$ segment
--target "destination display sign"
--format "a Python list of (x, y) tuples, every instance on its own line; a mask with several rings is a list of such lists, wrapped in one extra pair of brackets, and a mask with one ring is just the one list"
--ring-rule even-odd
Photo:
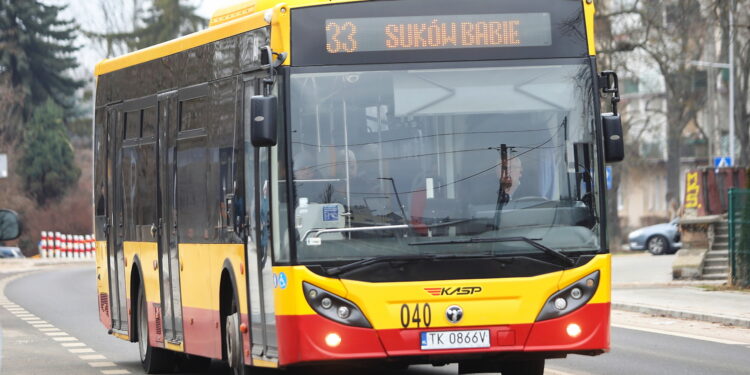
[(326, 36), (325, 51), (332, 55), (368, 52), (410, 50), (435, 50), (477, 48), (520, 47), (543, 47), (552, 45), (552, 21), (549, 13), (514, 13), (510, 14), (484, 14), (394, 17), (344, 18), (326, 19), (324, 27)]

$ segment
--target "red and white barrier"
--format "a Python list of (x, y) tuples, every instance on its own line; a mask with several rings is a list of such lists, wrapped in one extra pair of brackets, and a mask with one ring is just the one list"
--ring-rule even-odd
[(61, 258), (62, 256), (62, 235), (60, 232), (56, 232), (55, 237), (55, 251), (54, 258)]
[(70, 259), (93, 259), (96, 246), (94, 236), (89, 234), (83, 235), (64, 234), (59, 232), (45, 231), (41, 231), (41, 239), (39, 247), (40, 255), (43, 258)]

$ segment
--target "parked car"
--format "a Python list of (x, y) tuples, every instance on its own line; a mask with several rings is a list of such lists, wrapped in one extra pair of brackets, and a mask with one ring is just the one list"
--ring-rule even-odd
[(0, 246), (0, 258), (23, 258), (25, 257), (22, 253), (18, 247), (17, 247)]
[(631, 250), (647, 250), (654, 255), (671, 254), (680, 249), (682, 245), (680, 237), (679, 226), (679, 219), (674, 219), (668, 223), (654, 225), (638, 229), (630, 233), (628, 237), (628, 242)]

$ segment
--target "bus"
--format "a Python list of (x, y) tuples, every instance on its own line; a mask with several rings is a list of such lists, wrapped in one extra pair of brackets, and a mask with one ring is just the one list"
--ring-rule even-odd
[(616, 105), (620, 97), (616, 73), (598, 71), (594, 43), (594, 0), (409, 0), (387, 1), (308, 0), (255, 0), (217, 11), (205, 30), (100, 63), (96, 66), (94, 190), (99, 317), (112, 336), (138, 344), (141, 361), (147, 373), (204, 368), (214, 360), (226, 361), (234, 374), (248, 374), (252, 367), (281, 368), (328, 365), (360, 365), (402, 368), (414, 364), (457, 364), (461, 373), (543, 374), (546, 359), (607, 353), (610, 345), (610, 256), (606, 239), (605, 164), (623, 159), (622, 128)]

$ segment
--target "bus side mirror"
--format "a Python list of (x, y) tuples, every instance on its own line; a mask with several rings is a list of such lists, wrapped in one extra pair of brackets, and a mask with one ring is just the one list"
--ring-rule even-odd
[(251, 99), (251, 114), (250, 119), (251, 141), (254, 147), (274, 147), (277, 143), (277, 123), (276, 119), (277, 109), (277, 96), (253, 96)]
[(14, 211), (8, 210), (0, 210), (0, 241), (7, 241), (12, 240), (17, 238), (21, 235), (22, 227), (21, 221), (19, 220), (18, 216)]
[(602, 123), (604, 138), (604, 146), (605, 162), (610, 163), (619, 162), (624, 160), (624, 144), (622, 124), (620, 115), (609, 113), (602, 115)]

